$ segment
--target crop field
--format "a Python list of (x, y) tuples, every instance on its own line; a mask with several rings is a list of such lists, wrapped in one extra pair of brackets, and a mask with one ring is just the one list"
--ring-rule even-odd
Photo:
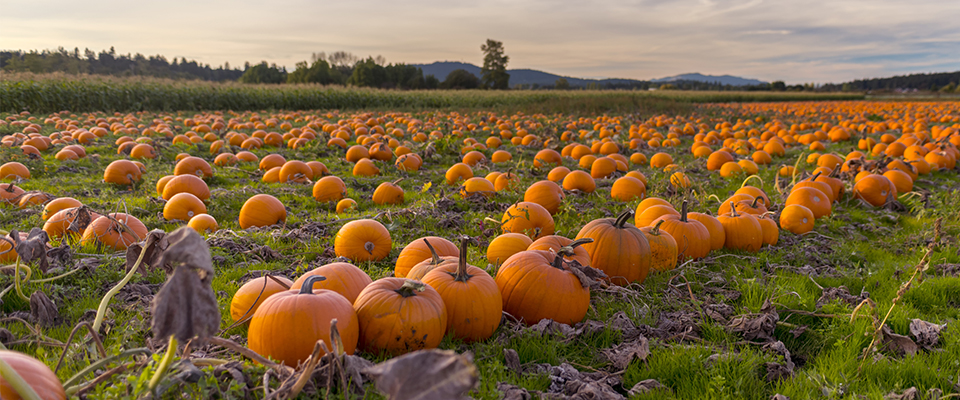
[[(257, 89), (236, 84), (206, 90), (204, 85), (63, 80), (9, 79), (0, 84), (0, 234), (0, 345), (0, 394), (31, 387), (43, 398), (302, 398), (655, 399), (957, 398), (960, 394), (960, 173), (960, 103), (769, 97), (745, 93), (671, 94), (579, 92), (402, 92), (332, 89), (313, 99), (316, 88)], [(126, 83), (144, 91), (122, 97)]]

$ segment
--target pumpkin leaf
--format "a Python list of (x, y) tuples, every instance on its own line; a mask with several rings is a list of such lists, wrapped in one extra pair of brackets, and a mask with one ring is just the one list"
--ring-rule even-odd
[[(170, 246), (165, 232), (161, 230), (153, 230), (148, 233), (144, 241), (132, 244), (127, 248), (125, 256), (126, 260), (125, 270), (129, 271), (137, 262), (143, 249), (144, 242), (148, 245), (138, 269), (141, 274), (145, 274), (149, 270), (162, 266), (167, 273), (171, 273), (172, 269), (169, 265), (165, 265), (160, 263), (164, 251)], [(149, 239), (153, 236), (153, 240)]]
[(918, 346), (913, 340), (906, 336), (900, 335), (893, 332), (888, 325), (884, 325), (881, 330), (883, 347), (900, 356), (911, 355), (911, 356), (916, 354), (918, 350)]
[(394, 358), (364, 370), (364, 372), (375, 379), (377, 388), (391, 400), (438, 399), (454, 399), (465, 398), (466, 393), (477, 385), (479, 381), (478, 371), (469, 354), (460, 355), (452, 351), (432, 349), (412, 352), (400, 357)]
[(612, 348), (602, 350), (603, 354), (609, 359), (614, 367), (619, 370), (625, 370), (634, 359), (644, 360), (650, 355), (649, 340), (645, 337), (641, 335), (636, 340), (629, 342), (620, 344)]
[(39, 228), (33, 227), (26, 239), (22, 239), (19, 233), (15, 230), (11, 230), (9, 236), (15, 243), (15, 250), (23, 263), (32, 264), (37, 261), (36, 265), (41, 272), (47, 272), (49, 265), (46, 255), (47, 243), (49, 239), (46, 232)]
[(733, 319), (727, 326), (732, 332), (741, 334), (747, 340), (760, 340), (766, 342), (770, 342), (775, 341), (774, 332), (779, 316), (775, 309), (768, 299), (761, 308), (760, 313), (743, 315)]
[(669, 388), (663, 385), (658, 381), (654, 379), (646, 379), (635, 384), (628, 392), (631, 397), (636, 396), (650, 392), (656, 390), (664, 390), (669, 391)]
[(940, 325), (918, 319), (913, 319), (909, 326), (910, 332), (916, 341), (916, 343), (927, 350), (931, 350), (938, 344), (939, 340), (940, 331), (946, 327), (946, 324)]
[(220, 312), (216, 296), (211, 286), (213, 270), (209, 249), (203, 238), (190, 227), (182, 227), (171, 233), (168, 237), (170, 245), (161, 258), (160, 265), (173, 264), (175, 269), (173, 273), (154, 298), (152, 309), (153, 313), (152, 328), (155, 338), (165, 338), (173, 334), (177, 340), (185, 342), (195, 337), (202, 339), (215, 335), (220, 325)]
[(37, 290), (31, 294), (29, 303), (30, 305), (30, 314), (35, 322), (44, 327), (51, 327), (56, 325), (59, 318), (59, 314), (57, 306), (41, 291)]
[(789, 351), (781, 340), (763, 345), (763, 349), (783, 357), (784, 361), (781, 365), (781, 363), (769, 362), (765, 364), (767, 370), (766, 377), (767, 381), (771, 382), (775, 382), (792, 377), (794, 375), (795, 363), (793, 362)]

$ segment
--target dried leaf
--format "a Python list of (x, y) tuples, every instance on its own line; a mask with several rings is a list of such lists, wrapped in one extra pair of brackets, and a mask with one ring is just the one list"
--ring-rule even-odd
[(900, 335), (893, 332), (888, 325), (884, 325), (881, 330), (883, 347), (890, 351), (900, 356), (917, 354), (918, 346), (913, 340), (906, 336)]
[(655, 379), (646, 379), (635, 384), (627, 393), (631, 396), (635, 396), (646, 393), (656, 390), (669, 390), (669, 388), (663, 385)]
[(64, 243), (61, 246), (47, 250), (46, 253), (48, 261), (52, 263), (68, 269), (72, 264), (73, 256), (72, 248), (68, 244)]
[(0, 328), (0, 344), (4, 344), (5, 345), (15, 340), (16, 340), (16, 336), (10, 331), (5, 328)]
[(35, 322), (44, 327), (52, 327), (56, 325), (59, 317), (58, 308), (42, 291), (38, 290), (31, 294), (29, 303), (30, 305), (30, 314)]
[(733, 307), (727, 304), (721, 303), (708, 304), (704, 309), (705, 314), (716, 322), (723, 324), (728, 324), (730, 316), (732, 316), (735, 311)]
[(741, 333), (744, 338), (748, 340), (775, 341), (774, 332), (779, 316), (774, 308), (767, 300), (764, 304), (758, 314), (751, 314), (745, 315), (735, 318), (727, 325), (732, 332)]
[(940, 325), (917, 319), (913, 319), (909, 326), (910, 332), (916, 341), (917, 344), (926, 349), (931, 351), (938, 344), (939, 340), (940, 331), (946, 327), (946, 324)]
[(790, 400), (790, 398), (784, 395), (780, 394), (774, 394), (776, 395), (772, 396), (770, 400)]
[(364, 372), (374, 378), (377, 388), (391, 400), (423, 399), (456, 399), (465, 398), (467, 392), (476, 386), (479, 381), (478, 370), (468, 355), (460, 355), (452, 351), (432, 349), (412, 352), (389, 360), (366, 369)]
[(608, 358), (617, 370), (625, 370), (634, 359), (644, 360), (650, 355), (649, 342), (647, 338), (641, 335), (635, 341), (620, 344), (609, 349), (602, 350), (603, 354)]
[(172, 272), (172, 266), (161, 264), (163, 252), (168, 248), (169, 244), (165, 231), (159, 230), (153, 230), (148, 233), (144, 241), (132, 244), (126, 249), (126, 263), (125, 270), (127, 271), (135, 265), (141, 253), (145, 244), (147, 247), (142, 260), (138, 268), (140, 273), (144, 275), (148, 271), (162, 266), (168, 274)]
[(26, 239), (22, 239), (19, 233), (15, 230), (10, 231), (9, 236), (15, 243), (14, 247), (22, 262), (26, 264), (32, 264), (37, 261), (36, 265), (41, 272), (47, 272), (49, 265), (46, 256), (48, 237), (46, 232), (39, 228), (33, 227)]
[(775, 363), (771, 362), (765, 363), (767, 370), (766, 379), (770, 382), (774, 382), (792, 377), (794, 373), (795, 365), (791, 358), (790, 352), (780, 340), (763, 345), (762, 349), (766, 350), (783, 357), (784, 361), (783, 363)]
[(859, 296), (855, 296), (850, 293), (848, 288), (844, 286), (840, 286), (838, 287), (828, 287), (824, 288), (821, 297), (816, 302), (816, 308), (819, 309), (824, 305), (831, 303), (835, 300), (838, 300), (854, 307), (858, 305), (864, 300), (869, 298), (869, 293), (862, 290)]
[(601, 270), (587, 266), (581, 266), (577, 261), (569, 261), (565, 263), (565, 267), (579, 279), (582, 287), (588, 287), (592, 289), (598, 289), (604, 286), (604, 280), (609, 277)]
[(891, 392), (884, 397), (884, 399), (891, 400), (921, 400), (921, 396), (919, 391), (915, 386), (910, 388), (906, 389), (903, 393), (899, 394)]
[(220, 312), (216, 296), (211, 286), (213, 271), (209, 250), (206, 243), (198, 233), (189, 227), (181, 227), (169, 235), (170, 245), (161, 258), (161, 265), (169, 263), (174, 265), (175, 270), (154, 298), (152, 328), (155, 338), (165, 338), (173, 334), (177, 340), (185, 342), (195, 337), (202, 339), (216, 334), (220, 323)]
[(511, 370), (518, 374), (522, 374), (523, 373), (521, 364), (519, 358), (518, 353), (513, 349), (504, 349), (505, 366), (510, 370)]

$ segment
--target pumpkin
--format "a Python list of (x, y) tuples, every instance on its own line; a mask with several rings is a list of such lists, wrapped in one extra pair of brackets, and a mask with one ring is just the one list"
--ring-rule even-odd
[(708, 170), (713, 171), (720, 170), (722, 166), (729, 162), (735, 162), (734, 157), (728, 152), (723, 150), (719, 150), (711, 153), (708, 158), (706, 165)]
[(511, 189), (515, 186), (518, 181), (517, 175), (508, 172), (498, 176), (494, 183), (494, 187), (497, 192), (503, 191), (504, 190)]
[[(568, 247), (555, 253), (541, 250), (527, 250), (515, 254), (502, 263), (497, 272), (495, 280), (502, 297), (503, 310), (528, 325), (534, 325), (544, 319), (550, 319), (563, 324), (573, 325), (583, 320), (589, 308), (590, 302), (590, 288), (584, 286), (571, 269), (570, 262), (564, 259), (564, 255), (572, 253), (572, 249)], [(574, 242), (578, 245), (589, 241), (589, 239)]]
[(24, 190), (11, 183), (4, 184), (0, 184), (0, 203), (14, 204), (13, 201), (19, 201), (19, 197), (24, 193)]
[(752, 252), (759, 251), (763, 243), (763, 233), (761, 225), (754, 215), (746, 213), (738, 213), (734, 206), (730, 213), (721, 215), (716, 219), (723, 225), (725, 233), (725, 248), (737, 250), (746, 250)]
[(533, 183), (524, 193), (524, 202), (529, 202), (539, 204), (552, 215), (554, 215), (559, 212), (560, 206), (565, 197), (563, 191), (559, 185), (549, 180), (544, 180)]
[(804, 206), (812, 211), (817, 219), (827, 216), (831, 213), (832, 206), (825, 194), (820, 190), (809, 187), (801, 187), (793, 190), (792, 189), (785, 202), (785, 205), (799, 204)]
[(231, 299), (230, 309), (231, 317), (234, 322), (238, 322), (248, 317), (252, 317), (263, 302), (269, 297), (275, 294), (289, 290), (293, 283), (287, 278), (280, 276), (276, 276), (270, 277), (265, 276), (249, 280), (240, 287)]
[(548, 173), (547, 180), (558, 183), (562, 182), (567, 175), (571, 172), (568, 167), (559, 166), (554, 168)]
[[(528, 246), (525, 250), (542, 250), (556, 252), (565, 247), (570, 247), (574, 240), (562, 236), (554, 235), (550, 235), (539, 238)], [(572, 254), (564, 255), (564, 259), (577, 262), (582, 266), (590, 266), (591, 259), (588, 251), (581, 246), (574, 246)]]
[(276, 167), (282, 167), (286, 163), (286, 159), (282, 155), (276, 154), (269, 154), (259, 161), (258, 168), (262, 171), (268, 171)]
[(201, 201), (206, 201), (210, 196), (210, 192), (207, 184), (202, 179), (195, 175), (176, 175), (167, 180), (163, 186), (161, 197), (168, 201), (177, 194), (182, 193), (188, 193), (193, 195)]
[(188, 226), (201, 234), (212, 233), (216, 232), (218, 229), (218, 224), (215, 218), (210, 215), (205, 213), (201, 213), (190, 218), (188, 222)]
[(829, 202), (835, 201), (834, 194), (834, 189), (828, 184), (824, 182), (815, 180), (821, 176), (821, 172), (817, 172), (817, 173), (808, 179), (797, 182), (790, 191), (803, 187), (810, 187), (821, 191), (826, 197)]
[(885, 205), (889, 201), (895, 200), (897, 196), (897, 191), (895, 185), (886, 176), (875, 174), (869, 174), (856, 182), (854, 186), (854, 196), (863, 200), (874, 207), (880, 207)]
[(362, 219), (349, 222), (340, 228), (335, 237), (334, 249), (337, 256), (345, 257), (353, 261), (380, 261), (388, 255), (392, 247), (392, 242), (389, 231), (379, 222), (371, 219)]
[(398, 186), (399, 180), (392, 182), (384, 182), (379, 185), (374, 192), (372, 199), (374, 203), (379, 205), (392, 204), (404, 204), (404, 192), (402, 188)]
[(193, 216), (206, 213), (206, 207), (200, 199), (190, 193), (182, 192), (184, 193), (178, 193), (169, 199), (164, 206), (163, 213), (164, 219), (168, 220), (174, 220), (189, 221)]
[(552, 149), (543, 149), (536, 154), (534, 158), (534, 167), (541, 168), (547, 165), (559, 166), (562, 162), (561, 154), (556, 151)]
[[(17, 373), (41, 400), (51, 400), (66, 399), (66, 394), (62, 384), (54, 372), (45, 364), (41, 361), (28, 355), (19, 352), (8, 350), (0, 350), (0, 359)], [(0, 398), (7, 400), (20, 400), (21, 397), (10, 383), (4, 379), (0, 377)]]
[(694, 212), (689, 212), (687, 215), (689, 219), (695, 220), (701, 222), (707, 230), (710, 238), (710, 244), (711, 242), (710, 250), (718, 250), (723, 248), (725, 243), (725, 232), (721, 223), (713, 216), (706, 214)]
[(633, 177), (628, 176), (624, 176), (614, 181), (611, 190), (611, 197), (616, 200), (623, 202), (629, 202), (638, 199), (642, 200), (645, 196), (646, 188), (643, 182)]
[(50, 200), (52, 200), (52, 196), (46, 193), (35, 191), (31, 191), (29, 192), (25, 192), (21, 197), (18, 205), (20, 209), (24, 209), (31, 206), (41, 205)]
[(325, 175), (329, 174), (329, 170), (327, 168), (322, 162), (316, 161), (310, 161), (305, 164), (311, 169), (312, 173), (311, 179), (319, 178)]
[(434, 249), (427, 239), (422, 239), (431, 252), (431, 257), (417, 264), (404, 276), (409, 279), (422, 280), (425, 275), (434, 269), (450, 263), (455, 264), (458, 262), (457, 256), (440, 257)]
[(87, 225), (81, 238), (81, 244), (93, 244), (102, 245), (118, 251), (123, 251), (130, 245), (145, 239), (148, 232), (144, 224), (138, 218), (122, 213), (112, 213), (105, 216), (101, 216), (95, 219)]
[(45, 203), (41, 217), (46, 222), (50, 217), (60, 211), (66, 209), (79, 207), (83, 205), (81, 202), (71, 197), (61, 197)]
[(495, 193), (495, 189), (494, 184), (482, 177), (473, 177), (466, 180), (460, 189), (460, 194), (464, 199), (473, 196), (480, 196), (488, 198), (492, 198)]
[(149, 144), (145, 143), (141, 143), (134, 146), (130, 152), (130, 157), (136, 159), (152, 159), (156, 158), (157, 154), (154, 148)]
[(338, 293), (326, 289), (311, 290), (314, 281), (324, 279), (322, 276), (310, 276), (299, 290), (290, 290), (277, 293), (267, 298), (259, 307), (251, 319), (248, 334), (248, 347), (259, 354), (271, 358), (291, 367), (297, 366), (311, 355), (318, 340), (332, 345), (331, 332), (334, 323), (343, 343), (342, 352), (352, 355), (357, 347), (360, 325), (357, 314), (348, 300)]
[(308, 183), (313, 177), (313, 170), (304, 162), (296, 160), (292, 160), (283, 164), (279, 172), (279, 182), (284, 183), (290, 182), (299, 183)]
[(605, 178), (617, 171), (617, 164), (615, 160), (611, 158), (607, 157), (600, 157), (593, 162), (591, 166), (591, 170), (590, 174), (594, 179), (598, 179)]
[(509, 257), (521, 251), (527, 250), (533, 241), (529, 236), (518, 233), (505, 233), (498, 236), (491, 241), (488, 246), (486, 255), (489, 262), (496, 266), (500, 265)]
[(545, 208), (538, 204), (530, 202), (520, 202), (514, 204), (506, 210), (502, 218), (501, 229), (506, 233), (523, 233), (534, 239), (547, 235), (553, 234), (555, 225), (553, 218)]
[(332, 176), (326, 176), (318, 180), (313, 187), (312, 194), (316, 201), (321, 202), (339, 201), (346, 196), (346, 186), (340, 177), (330, 175)]
[(640, 229), (643, 233), (650, 247), (651, 255), (651, 268), (656, 271), (667, 271), (675, 268), (678, 260), (678, 250), (676, 240), (667, 232), (660, 230), (663, 220), (659, 220), (654, 226), (641, 227)]
[(89, 223), (102, 215), (90, 212), (88, 208), (81, 206), (60, 210), (50, 216), (44, 224), (43, 229), (51, 239), (63, 237), (66, 233), (78, 236), (82, 235)]
[(640, 202), (637, 207), (635, 212), (636, 216), (641, 214), (648, 208), (652, 207), (656, 205), (663, 205), (673, 207), (671, 203), (661, 198), (655, 197), (648, 197)]
[(373, 281), (364, 271), (352, 264), (344, 262), (336, 262), (323, 265), (305, 273), (292, 283), (291, 289), (300, 289), (309, 276), (320, 275), (328, 279), (314, 282), (313, 289), (326, 289), (334, 291), (342, 295), (352, 304), (356, 299), (364, 288)]
[(279, 183), (280, 181), (279, 174), (282, 167), (275, 167), (265, 172), (262, 178), (262, 182), (267, 183)]
[(772, 204), (767, 195), (762, 189), (753, 186), (745, 185), (738, 189), (733, 195), (738, 195), (742, 194), (752, 199), (760, 198), (761, 204), (766, 207), (770, 207)]
[(433, 269), (423, 277), (423, 282), (435, 289), (443, 300), (447, 314), (447, 331), (455, 337), (468, 342), (484, 340), (492, 336), (499, 325), (502, 317), (503, 303), (497, 282), (483, 269), (467, 264), (468, 237), (461, 241), (460, 254), (455, 263), (444, 264)]
[(585, 225), (577, 234), (576, 239), (591, 239), (582, 246), (587, 250), (591, 257), (590, 266), (604, 271), (612, 283), (622, 286), (626, 286), (633, 282), (643, 283), (648, 273), (651, 263), (651, 249), (643, 233), (635, 226), (627, 222), (633, 215), (632, 211), (628, 210), (616, 218), (605, 218), (594, 220)]
[(190, 156), (179, 161), (175, 166), (174, 171), (174, 175), (181, 175), (190, 174), (202, 178), (209, 178), (213, 177), (213, 172), (208, 162), (198, 157)]
[(563, 188), (566, 190), (578, 190), (585, 193), (592, 193), (596, 188), (596, 183), (593, 177), (589, 174), (583, 171), (577, 170), (578, 171), (573, 171), (566, 175), (563, 180)]
[(699, 259), (707, 256), (711, 248), (711, 240), (709, 232), (703, 224), (696, 220), (688, 219), (687, 214), (687, 201), (684, 201), (681, 208), (680, 216), (669, 214), (659, 217), (665, 221), (660, 228), (668, 233), (676, 240), (678, 249), (678, 257), (685, 258)]
[(414, 153), (409, 153), (398, 157), (394, 165), (401, 171), (414, 172), (418, 171), (421, 167), (423, 163), (422, 159), (418, 155)]
[(26, 166), (18, 162), (8, 162), (0, 166), (0, 180), (7, 180), (12, 181), (18, 179), (25, 180), (30, 179), (30, 171)]
[(424, 283), (403, 278), (389, 277), (374, 281), (362, 291), (354, 304), (360, 323), (360, 333), (359, 348), (370, 353), (383, 353), (397, 355), (417, 350), (437, 347), (445, 335), (448, 319), (444, 302), (437, 291)]
[(688, 176), (681, 172), (674, 172), (670, 177), (670, 184), (676, 189), (682, 189), (689, 188), (692, 184), (692, 183)]
[(109, 183), (121, 185), (132, 185), (140, 181), (142, 172), (138, 166), (129, 160), (116, 160), (112, 162), (105, 168), (104, 173), (103, 181)]
[(779, 238), (779, 229), (776, 222), (767, 214), (759, 216), (758, 220), (762, 228), (763, 244), (766, 245), (776, 245)]
[(348, 162), (355, 163), (363, 159), (370, 159), (369, 150), (365, 147), (361, 145), (354, 145), (349, 148), (346, 153), (345, 158)]
[(460, 180), (466, 180), (474, 176), (473, 172), (469, 165), (462, 163), (457, 163), (452, 166), (446, 171), (445, 178), (448, 185), (453, 185), (457, 184)]
[(660, 205), (658, 204), (645, 209), (642, 214), (637, 214), (635, 220), (635, 225), (639, 227), (651, 226), (653, 222), (662, 216), (667, 215), (674, 215), (678, 216), (681, 214), (671, 205)]
[(355, 176), (375, 176), (380, 174), (379, 169), (373, 161), (367, 158), (365, 158), (357, 161), (353, 169), (352, 174)]
[(396, 260), (394, 276), (402, 278), (407, 276), (410, 270), (418, 264), (426, 260), (430, 260), (432, 256), (443, 257), (454, 257), (458, 255), (459, 251), (456, 245), (450, 241), (444, 238), (435, 236), (429, 236), (414, 240), (402, 249)]
[(258, 162), (259, 158), (254, 154), (248, 151), (241, 151), (237, 153), (236, 152), (236, 156), (239, 161), (244, 162)]
[(908, 173), (898, 169), (891, 169), (883, 173), (883, 176), (889, 179), (894, 186), (898, 194), (903, 193), (908, 193), (912, 191), (914, 180)]
[(287, 215), (286, 209), (278, 199), (268, 194), (257, 194), (246, 200), (241, 208), (239, 216), (239, 222), (241, 229), (246, 229), (252, 227), (261, 227), (284, 223)]
[(337, 202), (336, 209), (336, 213), (339, 214), (345, 213), (347, 211), (356, 207), (356, 201), (349, 198), (345, 198)]

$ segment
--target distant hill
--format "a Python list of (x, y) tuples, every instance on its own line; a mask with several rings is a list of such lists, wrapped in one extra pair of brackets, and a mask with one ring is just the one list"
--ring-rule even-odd
[(744, 78), (728, 75), (717, 76), (711, 75), (705, 75), (698, 73), (688, 73), (674, 76), (650, 80), (651, 82), (662, 83), (680, 81), (690, 81), (714, 83), (715, 82), (725, 85), (738, 86), (745, 86), (766, 84), (766, 82), (755, 79)]

